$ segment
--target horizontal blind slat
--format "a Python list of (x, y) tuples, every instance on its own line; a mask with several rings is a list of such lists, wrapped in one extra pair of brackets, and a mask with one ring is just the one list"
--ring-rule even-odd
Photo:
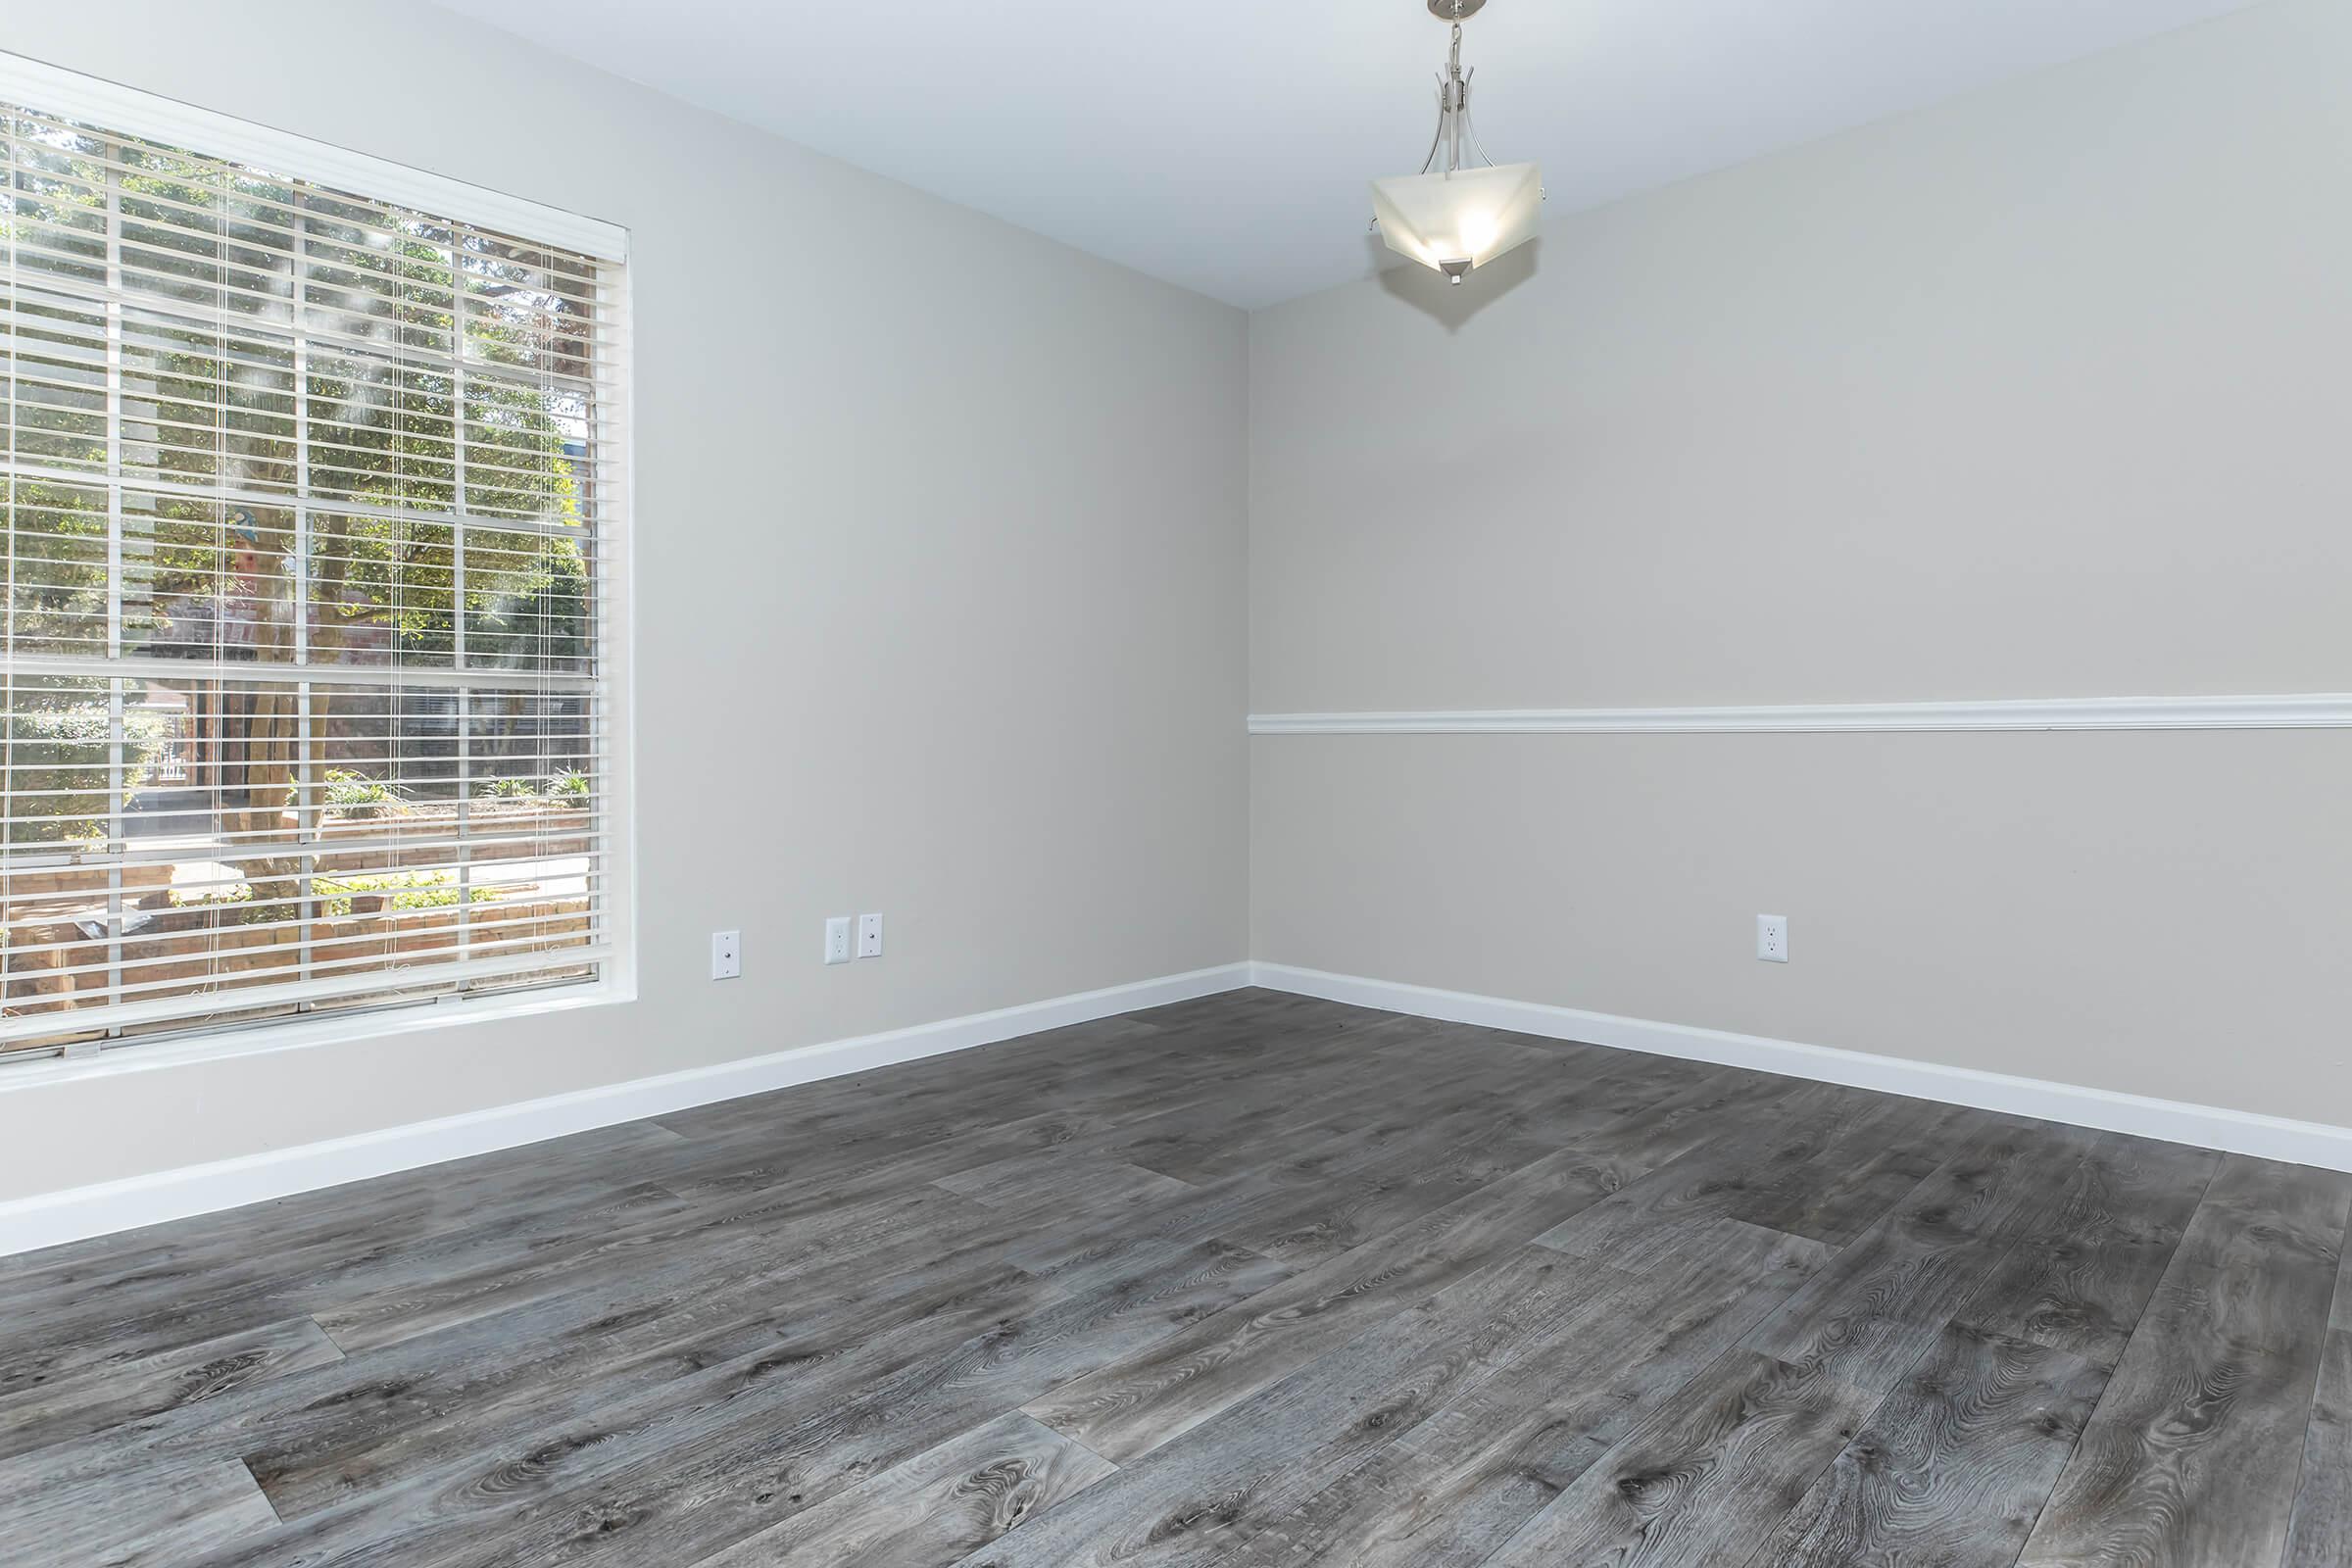
[[(24, 168), (46, 187), (94, 195), (112, 175), (150, 178), (184, 189), (218, 173), (225, 177), (224, 198), (247, 209), (236, 224), (293, 233), (314, 224), (384, 239), (416, 237), (417, 223), (447, 237), (462, 237), (483, 260), (534, 265), (574, 286), (596, 282), (603, 271), (593, 258), (477, 223), (430, 217), (394, 203), (371, 200), (346, 191), (235, 165), (17, 105), (0, 109), (19, 128), (13, 139)], [(222, 215), (215, 209), (149, 190), (138, 194), (140, 203), (173, 207), (219, 225)], [(108, 144), (138, 145), (146, 154), (137, 161), (111, 157), (104, 150)], [(60, 139), (97, 140), (98, 148), (60, 145)], [(176, 166), (188, 178), (166, 178)]]
[[(89, 987), (74, 986), (43, 998), (69, 1009), (77, 997), (96, 1001), (231, 975), (244, 979), (307, 971), (328, 963), (348, 967), (372, 958), (445, 951), (458, 955), (523, 940), (579, 945), (566, 939), (570, 927), (588, 928), (602, 908), (593, 901), (548, 899), (508, 906), (497, 903), (321, 917), (334, 931), (300, 943), (272, 943), (260, 951), (221, 940), (203, 945), (198, 937), (248, 933), (256, 928), (231, 925), (219, 930), (161, 938), (138, 934), (120, 938), (123, 958), (51, 964), (39, 971), (45, 981), (92, 979)], [(62, 944), (47, 951), (64, 955), (111, 944), (103, 935), (75, 947)], [(155, 972), (170, 969), (187, 972), (156, 979)], [(461, 906), (468, 912), (462, 926), (455, 917)], [(430, 918), (446, 910), (447, 920)], [(105, 978), (120, 973), (120, 983)]]
[[(54, 944), (45, 951), (73, 960), (47, 964), (40, 971), (43, 980), (93, 978), (94, 985), (58, 994), (65, 999), (77, 992), (102, 997), (177, 982), (145, 978), (153, 971), (175, 968), (222, 973), (273, 973), (286, 968), (299, 973), (305, 961), (359, 961), (369, 944), (412, 942), (401, 952), (473, 948), (529, 935), (550, 940), (553, 925), (592, 922), (603, 906), (593, 899), (565, 897), (463, 906), (454, 905), (319, 917), (328, 933), (299, 942), (270, 943), (262, 949), (222, 939), (272, 930), (232, 924), (161, 936), (136, 933), (118, 938), (102, 935), (77, 944)], [(117, 943), (125, 951), (122, 960), (84, 961), (87, 951)], [(237, 958), (270, 960), (236, 967)], [(105, 979), (119, 972), (123, 978), (119, 985)]]

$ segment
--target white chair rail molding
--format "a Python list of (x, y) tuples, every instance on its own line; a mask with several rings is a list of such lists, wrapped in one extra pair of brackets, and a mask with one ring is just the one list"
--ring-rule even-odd
[(2313, 693), (2296, 695), (2021, 699), (1985, 701), (1594, 709), (1259, 713), (1249, 715), (1249, 730), (1255, 735), (1369, 734), (1657, 734), (2135, 730), (2327, 729), (2352, 727), (2352, 693)]

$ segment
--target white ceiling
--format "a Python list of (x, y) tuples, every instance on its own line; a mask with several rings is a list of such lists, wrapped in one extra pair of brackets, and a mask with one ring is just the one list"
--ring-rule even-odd
[[(1030, 0), (1022, 5), (937, 0), (446, 0), (442, 3), (556, 50), (1067, 243), (1251, 309), (1369, 273), (1367, 178), (1418, 169), (1435, 123), (1434, 78), (1447, 31), (1415, 0)], [(1935, 101), (1969, 88), (2241, 8), (2249, 0), (1494, 0), (1465, 26), (1465, 64), (1477, 66), (1477, 128), (1497, 161), (1543, 163), (1552, 218)]]

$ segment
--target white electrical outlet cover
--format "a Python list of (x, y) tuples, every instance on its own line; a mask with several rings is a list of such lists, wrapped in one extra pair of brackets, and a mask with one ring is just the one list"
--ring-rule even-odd
[(1785, 963), (1788, 961), (1788, 921), (1785, 915), (1759, 914), (1756, 921), (1756, 956), (1760, 960)]
[(850, 962), (852, 956), (851, 916), (826, 918), (823, 962), (828, 965)]

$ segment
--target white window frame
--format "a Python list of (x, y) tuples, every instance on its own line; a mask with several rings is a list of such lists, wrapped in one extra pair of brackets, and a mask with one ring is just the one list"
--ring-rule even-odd
[[(622, 492), (619, 524), (597, 541), (609, 572), (597, 649), (609, 741), (604, 874), (619, 905), (609, 912), (610, 949), (596, 979), (532, 991), (457, 994), (371, 1009), (267, 1019), (144, 1041), (122, 1042), (91, 1054), (0, 1055), (0, 1093), (67, 1081), (403, 1035), (426, 1029), (557, 1013), (633, 1002), (637, 995), (638, 886), (634, 801), (636, 408), (633, 356), (624, 340), (612, 347), (612, 376), (619, 395), (618, 442)], [(617, 267), (625, 313), (630, 307), (629, 231), (623, 226), (0, 50), (0, 101), (32, 104), (85, 123), (227, 161), (253, 165), (314, 183), (589, 255)]]

